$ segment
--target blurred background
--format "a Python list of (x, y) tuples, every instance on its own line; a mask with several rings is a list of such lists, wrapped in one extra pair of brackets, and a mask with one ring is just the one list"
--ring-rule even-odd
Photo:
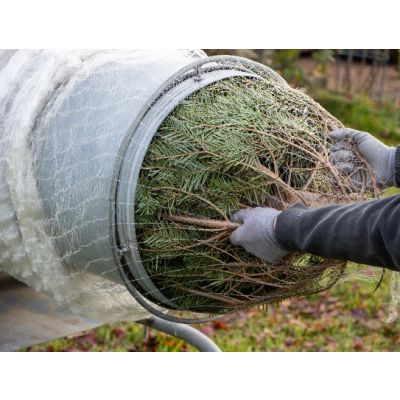
[(400, 143), (400, 50), (365, 49), (361, 50), (352, 49), (330, 50), (295, 49), (277, 50), (242, 49), (236, 50), (225, 49), (217, 50), (206, 50), (208, 55), (230, 54), (249, 58), (272, 67), (286, 79), (292, 86), (303, 89), (317, 101), (346, 125), (361, 130), (365, 130), (395, 143)]
[[(329, 291), (303, 299), (291, 299), (276, 305), (240, 312), (197, 327), (215, 341), (223, 351), (397, 351), (400, 347), (400, 323), (398, 319), (393, 322), (388, 322), (391, 301), (390, 288), (390, 272), (384, 272), (379, 286), (376, 282), (341, 282)], [(208, 55), (230, 54), (249, 58), (272, 67), (292, 85), (306, 92), (347, 126), (370, 132), (391, 145), (400, 145), (400, 50), (375, 49), (367, 50), (346, 49), (336, 50), (291, 49), (281, 50), (249, 49), (205, 49)], [(191, 347), (182, 341), (133, 323), (123, 323), (102, 327), (76, 335), (25, 349), (25, 351), (194, 351)]]

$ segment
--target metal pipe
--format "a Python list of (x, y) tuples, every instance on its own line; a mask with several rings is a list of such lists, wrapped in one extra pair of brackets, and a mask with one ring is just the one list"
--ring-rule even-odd
[(202, 352), (221, 352), (221, 349), (210, 339), (205, 335), (196, 329), (188, 325), (167, 321), (158, 317), (154, 316), (151, 318), (139, 321), (138, 322), (146, 326), (168, 334), (175, 337), (179, 338), (185, 341), (193, 346)]

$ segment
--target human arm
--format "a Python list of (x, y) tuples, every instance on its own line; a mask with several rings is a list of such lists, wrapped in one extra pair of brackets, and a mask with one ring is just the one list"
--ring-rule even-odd
[[(232, 233), (232, 243), (242, 245), (250, 252), (274, 264), (289, 251), (303, 251), (322, 256), (354, 261), (396, 270), (400, 270), (400, 195), (387, 199), (342, 206), (331, 206), (312, 209), (297, 205), (282, 212), (269, 213), (269, 208), (258, 207), (242, 213), (240, 223), (243, 224)], [(370, 166), (375, 175), (377, 183), (382, 187), (400, 185), (400, 149), (386, 146), (368, 133), (347, 129), (339, 129), (331, 134), (336, 143), (332, 149), (333, 161), (337, 168), (343, 171), (352, 169), (351, 141)], [(268, 241), (265, 241), (265, 232), (268, 232)]]
[(332, 206), (310, 209), (300, 205), (296, 205), (280, 213), (276, 219), (275, 238), (278, 244), (286, 250), (308, 252), (313, 254), (331, 258), (347, 260), (371, 265), (384, 267), (394, 270), (400, 271), (400, 194), (384, 199), (364, 202), (350, 205)]

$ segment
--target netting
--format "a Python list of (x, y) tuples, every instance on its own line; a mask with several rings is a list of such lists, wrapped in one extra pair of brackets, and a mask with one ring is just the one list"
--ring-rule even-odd
[[(291, 254), (278, 265), (271, 265), (249, 254), (240, 247), (231, 245), (229, 238), (231, 232), (237, 225), (230, 222), (229, 215), (238, 209), (250, 207), (269, 206), (282, 210), (296, 203), (314, 206), (360, 201), (374, 195), (374, 189), (367, 185), (368, 168), (360, 157), (357, 161), (355, 169), (345, 175), (336, 170), (329, 160), (330, 143), (328, 133), (342, 125), (309, 97), (271, 75), (265, 74), (261, 79), (239, 77), (223, 80), (204, 88), (181, 103), (163, 123), (150, 146), (143, 163), (136, 201), (136, 218), (140, 253), (148, 275), (159, 291), (181, 309), (201, 312), (222, 313), (254, 305), (275, 302), (289, 297), (317, 292), (328, 288), (345, 274), (346, 263), (305, 254)], [(355, 187), (353, 173), (364, 178), (364, 183)], [(150, 298), (156, 302), (157, 297), (150, 294)]]
[[(243, 207), (268, 204), (281, 210), (298, 201), (311, 206), (356, 201), (375, 196), (374, 188), (364, 184), (355, 188), (350, 175), (342, 175), (330, 164), (327, 132), (342, 125), (302, 92), (292, 89), (274, 72), (245, 60), (225, 58), (207, 60), (203, 52), (183, 51), (7, 51), (0, 54), (0, 269), (23, 281), (35, 289), (49, 294), (59, 303), (84, 316), (102, 321), (137, 320), (150, 315), (141, 304), (148, 304), (163, 313), (168, 308), (204, 312), (219, 313), (321, 290), (333, 284), (344, 273), (345, 263), (292, 253), (280, 266), (270, 266), (231, 246), (228, 239), (232, 226), (228, 219), (230, 212)], [(356, 172), (368, 181), (366, 165), (360, 160)], [(199, 59), (205, 66), (196, 65)]]

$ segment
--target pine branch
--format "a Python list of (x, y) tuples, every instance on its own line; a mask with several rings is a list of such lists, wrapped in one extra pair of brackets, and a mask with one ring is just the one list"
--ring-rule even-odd
[(240, 224), (227, 221), (222, 221), (210, 219), (202, 218), (198, 218), (189, 216), (179, 215), (174, 215), (162, 214), (161, 217), (166, 220), (173, 222), (182, 223), (201, 227), (221, 229), (232, 230), (236, 229)]

